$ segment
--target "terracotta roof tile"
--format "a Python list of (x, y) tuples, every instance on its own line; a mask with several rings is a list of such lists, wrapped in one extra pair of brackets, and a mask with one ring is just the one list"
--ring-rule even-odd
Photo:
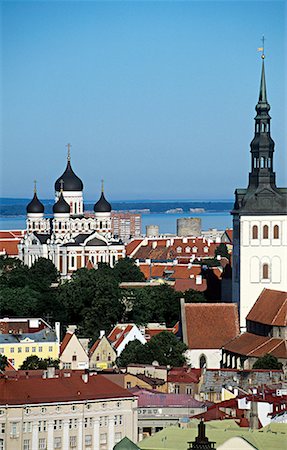
[(238, 311), (236, 304), (228, 304), (216, 303), (210, 304), (192, 303), (188, 304), (184, 304), (186, 320), (187, 340), (189, 349), (219, 349), (229, 341), (235, 338), (239, 333)]
[(257, 322), (264, 324), (276, 326), (287, 326), (287, 292), (267, 289), (264, 289), (256, 301), (254, 305), (247, 316), (246, 320)]
[(63, 352), (67, 346), (73, 335), (73, 333), (67, 332), (64, 337), (62, 342), (60, 346), (60, 354), (61, 356)]
[(287, 358), (287, 350), (286, 343), (283, 339), (266, 337), (253, 334), (246, 332), (224, 345), (224, 350), (241, 355), (259, 357), (263, 356), (268, 353), (280, 358)]
[(97, 339), (92, 346), (89, 351), (89, 356), (91, 356), (97, 348), (100, 342), (100, 339)]
[(184, 292), (190, 289), (192, 289), (201, 292), (205, 291), (207, 287), (206, 279), (202, 279), (202, 283), (197, 285), (196, 280), (197, 279), (192, 279), (188, 278), (190, 279), (176, 279), (174, 289), (179, 292)]
[(86, 384), (82, 379), (81, 375), (73, 373), (68, 377), (49, 378), (45, 379), (40, 377), (12, 379), (0, 379), (0, 405), (11, 404), (9, 405), (23, 404), (48, 403), (55, 403), (71, 401), (92, 400), (110, 398), (132, 398), (133, 396), (130, 392), (115, 384), (102, 375), (93, 375), (89, 376), (89, 380)]
[(17, 256), (18, 254), (18, 244), (20, 243), (20, 239), (7, 240), (1, 239), (0, 242), (0, 252), (3, 253), (7, 254), (9, 256)]
[(126, 255), (129, 256), (136, 250), (138, 246), (140, 246), (143, 241), (143, 239), (135, 239), (128, 243), (125, 247), (126, 251)]

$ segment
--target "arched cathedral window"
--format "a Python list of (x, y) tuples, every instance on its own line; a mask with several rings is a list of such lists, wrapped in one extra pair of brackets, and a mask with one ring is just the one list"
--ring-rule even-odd
[(273, 229), (273, 238), (275, 239), (279, 239), (279, 226), (277, 225), (275, 225)]
[(269, 279), (269, 265), (266, 263), (264, 263), (262, 267), (262, 278), (265, 279)]
[(258, 239), (258, 227), (257, 225), (253, 225), (252, 230), (252, 239)]
[(263, 228), (263, 239), (268, 239), (269, 237), (269, 230), (268, 225), (264, 225)]

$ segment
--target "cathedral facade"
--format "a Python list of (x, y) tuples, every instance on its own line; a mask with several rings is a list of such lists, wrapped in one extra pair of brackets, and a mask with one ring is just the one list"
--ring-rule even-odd
[(55, 203), (53, 207), (53, 218), (44, 217), (44, 206), (38, 198), (35, 186), (33, 199), (27, 206), (27, 231), (19, 246), (19, 258), (30, 267), (40, 257), (48, 258), (53, 262), (63, 278), (70, 278), (73, 272), (80, 268), (87, 267), (97, 267), (98, 262), (104, 262), (113, 267), (116, 262), (125, 256), (125, 247), (123, 243), (112, 236), (111, 215), (111, 205), (105, 198), (103, 186), (100, 198), (94, 205), (94, 216), (85, 217), (84, 213), (83, 192), (83, 184), (81, 180), (74, 172), (71, 166), (70, 151), (68, 151), (67, 165), (64, 172), (55, 183)]
[(267, 100), (264, 61), (263, 53), (259, 99), (256, 106), (255, 131), (254, 137), (251, 143), (251, 170), (249, 174), (249, 183), (247, 189), (236, 189), (233, 213), (233, 274), (232, 285), (233, 291), (232, 295), (233, 301), (239, 304), (241, 327), (245, 328), (245, 318), (264, 288), (287, 291), (287, 188), (277, 188), (273, 163), (274, 147), (274, 142), (271, 136), (271, 118), (269, 114), (270, 106)]

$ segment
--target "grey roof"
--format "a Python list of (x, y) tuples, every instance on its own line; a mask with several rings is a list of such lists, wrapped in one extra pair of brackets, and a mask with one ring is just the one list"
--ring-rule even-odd
[(87, 246), (107, 246), (106, 242), (97, 238), (95, 238), (91, 239), (91, 240), (87, 242)]
[(47, 241), (51, 236), (51, 234), (47, 233), (40, 233), (34, 232), (35, 237), (39, 240), (41, 244), (45, 244)]
[(56, 342), (57, 340), (56, 333), (53, 331), (46, 328), (38, 332), (33, 333), (11, 334), (0, 334), (0, 344), (5, 344), (9, 343), (12, 344), (16, 344), (25, 339), (28, 338), (35, 342)]

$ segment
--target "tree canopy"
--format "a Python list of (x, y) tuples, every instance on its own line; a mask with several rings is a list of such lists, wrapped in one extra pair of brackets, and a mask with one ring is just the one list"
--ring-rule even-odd
[(21, 370), (31, 370), (42, 369), (46, 370), (48, 367), (52, 367), (59, 368), (59, 360), (50, 358), (42, 359), (35, 355), (31, 355), (25, 359), (20, 367)]
[(258, 358), (256, 362), (254, 363), (252, 368), (255, 369), (269, 369), (278, 370), (282, 369), (282, 365), (275, 356), (268, 354), (267, 354), (262, 357)]
[(117, 261), (117, 262), (114, 267), (114, 272), (115, 276), (119, 281), (120, 282), (141, 282), (145, 281), (145, 277), (138, 266), (136, 265), (134, 260), (131, 258), (126, 257)]
[(182, 342), (172, 333), (167, 331), (164, 331), (152, 337), (145, 345), (137, 340), (129, 342), (121, 354), (117, 359), (117, 364), (122, 367), (126, 367), (129, 363), (146, 364), (152, 364), (155, 360), (159, 365), (182, 366), (186, 363), (186, 359), (183, 353), (187, 350), (187, 346)]
[(8, 360), (7, 356), (0, 354), (0, 372), (3, 372), (8, 365)]

